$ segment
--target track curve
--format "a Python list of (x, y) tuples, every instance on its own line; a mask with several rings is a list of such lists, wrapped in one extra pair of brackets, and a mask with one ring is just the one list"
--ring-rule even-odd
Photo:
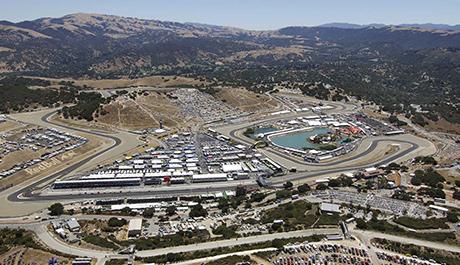
[(35, 182), (7, 196), (8, 201), (17, 202), (28, 200), (19, 198), (21, 194), (25, 198), (33, 198), (36, 196), (31, 193), (34, 187), (47, 182), (53, 179), (58, 178), (64, 176), (69, 173), (78, 168), (89, 161), (111, 150), (120, 145), (122, 141), (117, 137), (101, 133), (68, 126), (49, 121), (48, 119), (52, 116), (58, 112), (54, 111), (42, 116), (41, 120), (46, 123), (59, 127), (77, 131), (91, 134), (112, 140), (115, 143), (109, 147), (94, 154), (74, 164)]

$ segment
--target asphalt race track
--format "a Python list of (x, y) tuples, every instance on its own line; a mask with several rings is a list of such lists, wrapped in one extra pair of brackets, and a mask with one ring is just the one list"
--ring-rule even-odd
[(69, 129), (92, 134), (101, 137), (107, 138), (114, 141), (114, 144), (109, 147), (94, 154), (64, 169), (46, 177), (34, 183), (33, 184), (11, 194), (6, 198), (10, 201), (25, 201), (17, 197), (21, 194), (24, 198), (31, 199), (37, 198), (37, 195), (32, 195), (31, 193), (34, 187), (47, 182), (48, 181), (64, 176), (96, 157), (111, 150), (121, 144), (121, 140), (114, 136), (103, 134), (98, 132), (90, 131), (55, 123), (49, 121), (48, 118), (55, 114), (57, 112), (51, 112), (42, 117), (41, 120), (44, 122)]
[[(174, 187), (174, 189), (158, 189), (142, 191), (133, 191), (128, 189), (121, 192), (113, 192), (82, 194), (66, 194), (44, 195), (36, 193), (32, 193), (33, 189), (37, 186), (57, 178), (65, 176), (94, 158), (111, 150), (122, 143), (121, 139), (115, 136), (91, 130), (86, 130), (52, 122), (48, 120), (56, 112), (52, 112), (40, 117), (42, 121), (52, 125), (58, 126), (90, 134), (112, 140), (115, 143), (109, 147), (94, 154), (70, 166), (29, 185), (7, 196), (7, 200), (13, 202), (20, 202), (35, 201), (48, 202), (70, 200), (83, 200), (101, 198), (119, 198), (140, 197), (144, 196), (157, 197), (189, 195), (197, 195), (211, 192), (215, 192), (229, 190), (241, 184), (237, 182), (224, 187), (213, 187), (211, 183), (203, 184), (203, 187), (188, 187), (187, 185)], [(318, 168), (313, 170), (289, 174), (284, 176), (276, 177), (270, 179), (271, 183), (275, 185), (290, 181), (355, 170), (358, 170), (378, 164), (387, 164), (398, 159), (403, 157), (420, 148), (420, 145), (415, 142), (400, 140), (389, 137), (384, 139), (373, 139), (367, 149), (360, 153), (344, 159), (327, 163), (310, 163), (296, 160), (289, 156), (276, 151), (276, 155), (291, 161)], [(380, 142), (389, 142), (409, 145), (409, 147), (397, 153), (390, 155), (379, 161), (374, 161), (365, 165), (336, 167), (328, 169), (319, 169), (319, 167), (340, 165), (342, 163), (359, 159), (368, 155), (374, 151)], [(235, 140), (248, 145), (253, 145), (250, 141), (237, 136), (236, 132), (242, 128), (237, 128), (229, 132), (229, 136)], [(336, 110), (345, 110), (345, 106), (339, 105), (334, 108)], [(269, 119), (255, 123), (255, 124), (269, 120), (279, 119), (279, 117)], [(255, 186), (255, 183), (247, 186)]]

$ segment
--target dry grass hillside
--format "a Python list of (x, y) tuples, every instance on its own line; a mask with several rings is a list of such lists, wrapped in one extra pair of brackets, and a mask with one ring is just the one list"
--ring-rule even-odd
[(110, 126), (114, 126), (120, 128), (134, 130), (139, 130), (149, 128), (158, 128), (160, 120), (162, 120), (164, 126), (171, 128), (179, 127), (184, 124), (184, 119), (181, 115), (180, 110), (169, 100), (165, 94), (154, 92), (145, 92), (144, 94), (138, 95), (135, 99), (125, 96), (121, 96), (104, 107), (104, 110), (108, 113), (98, 117), (97, 122)]
[(83, 87), (86, 86), (91, 89), (111, 89), (133, 87), (150, 87), (148, 86), (161, 87), (188, 86), (202, 85), (207, 84), (204, 82), (197, 79), (185, 77), (175, 76), (152, 76), (132, 79), (128, 78), (112, 79), (102, 79), (98, 80), (94, 79), (81, 79), (59, 78), (31, 77), (24, 76), (30, 78), (36, 78), (50, 81), (54, 85), (58, 85), (61, 81), (73, 82), (77, 86)]
[(278, 102), (264, 94), (259, 94), (240, 88), (223, 88), (218, 91), (214, 96), (219, 100), (223, 101), (234, 107), (246, 112), (259, 112), (270, 111), (274, 109), (278, 106)]

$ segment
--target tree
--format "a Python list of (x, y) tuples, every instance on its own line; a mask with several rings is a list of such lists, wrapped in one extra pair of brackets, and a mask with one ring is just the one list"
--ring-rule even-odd
[(234, 226), (228, 227), (224, 224), (219, 226), (215, 229), (213, 230), (213, 234), (217, 235), (221, 235), (226, 239), (237, 237), (238, 237), (238, 235), (235, 231)]
[(251, 196), (251, 201), (254, 202), (261, 202), (266, 196), (266, 195), (262, 193), (259, 193), (255, 192), (257, 193), (252, 193)]
[(108, 226), (111, 227), (120, 227), (127, 224), (127, 221), (125, 219), (121, 218), (111, 217), (108, 221)]
[(220, 198), (218, 202), (218, 207), (222, 212), (223, 213), (227, 213), (229, 209), (229, 204), (228, 200), (224, 198)]
[(166, 209), (166, 214), (170, 216), (174, 215), (176, 212), (177, 208), (174, 206), (168, 206)]
[(285, 199), (291, 197), (291, 195), (292, 195), (290, 191), (286, 190), (278, 190), (280, 191), (276, 191), (276, 199)]
[(121, 213), (125, 214), (126, 215), (131, 214), (131, 208), (127, 207), (123, 207), (125, 208), (121, 209)]
[(459, 221), (459, 219), (456, 213), (450, 212), (448, 212), (447, 215), (447, 221), (453, 223), (455, 223)]
[(279, 249), (282, 249), (284, 245), (284, 243), (282, 239), (277, 238), (273, 240), (272, 241), (272, 247)]
[(305, 183), (306, 184), (303, 184), (299, 186), (298, 185), (298, 189), (297, 187), (299, 193), (302, 194), (303, 194), (311, 190), (310, 186), (309, 185)]
[(291, 181), (287, 181), (287, 182), (283, 184), (283, 187), (286, 189), (291, 189), (293, 187), (293, 183)]
[(189, 214), (190, 217), (203, 217), (207, 216), (208, 213), (207, 213), (206, 209), (203, 208), (201, 204), (198, 204), (193, 206)]
[(455, 186), (460, 187), (460, 180), (455, 180)]
[(143, 215), (144, 218), (148, 218), (148, 219), (153, 217), (155, 212), (155, 209), (153, 208), (148, 208), (144, 210), (142, 215)]
[(323, 183), (319, 183), (316, 187), (316, 190), (324, 190), (328, 189), (328, 186), (327, 185)]
[(356, 226), (358, 229), (362, 229), (363, 230), (367, 229), (367, 225), (365, 221), (362, 219), (356, 219)]
[(236, 197), (245, 197), (247, 192), (245, 188), (242, 186), (237, 186), (236, 189)]
[(457, 200), (460, 200), (460, 191), (455, 191), (453, 194), (453, 198)]
[(62, 204), (60, 203), (54, 203), (47, 209), (50, 211), (50, 215), (55, 216), (62, 215), (64, 212), (64, 208)]

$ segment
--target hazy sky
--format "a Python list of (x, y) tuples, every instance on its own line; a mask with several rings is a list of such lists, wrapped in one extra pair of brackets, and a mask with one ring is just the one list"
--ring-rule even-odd
[(67, 14), (80, 12), (108, 14), (182, 22), (194, 22), (239, 27), (249, 29), (274, 29), (291, 25), (307, 26), (316, 25), (332, 22), (345, 22), (362, 24), (375, 23), (395, 24), (408, 23), (429, 23), (460, 24), (460, 0), (300, 0), (0, 0), (0, 20), (19, 21), (35, 19), (41, 17), (59, 17)]

